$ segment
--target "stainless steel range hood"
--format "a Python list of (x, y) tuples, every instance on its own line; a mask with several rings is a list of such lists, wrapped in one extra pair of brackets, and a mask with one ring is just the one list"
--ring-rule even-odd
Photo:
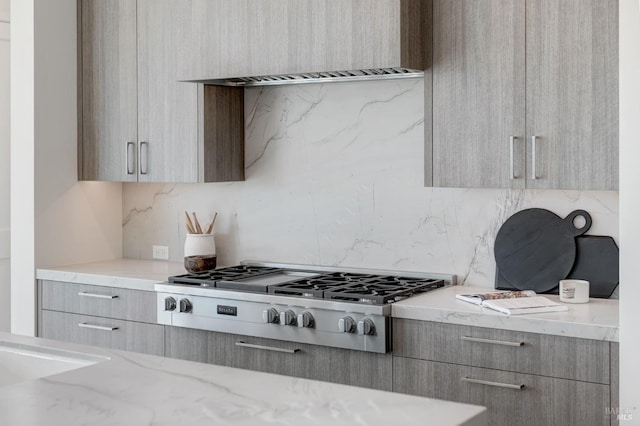
[(431, 13), (431, 1), (425, 0), (245, 0), (246, 11), (240, 10), (239, 2), (221, 2), (217, 22), (211, 22), (213, 28), (224, 28), (212, 32), (208, 47), (215, 39), (214, 47), (202, 53), (199, 73), (183, 80), (202, 84), (235, 87), (268, 86), (274, 85), (413, 78), (421, 78), (428, 67), (429, 52), (427, 51)]
[(404, 68), (383, 68), (381, 69), (373, 69), (342, 71), (331, 71), (291, 74), (270, 75), (249, 77), (240, 77), (223, 79), (195, 80), (190, 82), (222, 86), (237, 87), (271, 86), (316, 83), (367, 81), (385, 79), (395, 79), (422, 78), (424, 75), (424, 71)]

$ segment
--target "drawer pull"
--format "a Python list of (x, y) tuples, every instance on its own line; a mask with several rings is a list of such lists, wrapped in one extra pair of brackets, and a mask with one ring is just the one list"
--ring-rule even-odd
[(83, 297), (87, 297), (103, 299), (114, 299), (119, 297), (116, 295), (109, 295), (93, 293), (85, 292), (79, 292), (78, 295)]
[(242, 341), (235, 342), (235, 346), (264, 350), (293, 354), (300, 351), (300, 349), (289, 349), (267, 346), (252, 344), (247, 343)]
[(467, 336), (463, 336), (460, 338), (464, 341), (483, 343), (493, 344), (498, 345), (516, 347), (524, 346), (524, 342), (516, 342), (496, 340), (488, 339), (478, 338)]
[(79, 323), (78, 326), (82, 328), (94, 329), (98, 330), (107, 331), (113, 331), (118, 330), (118, 327), (113, 327), (96, 325), (87, 323)]
[(517, 390), (521, 390), (524, 388), (525, 384), (518, 385), (505, 383), (495, 382), (477, 379), (472, 378), (468, 377), (461, 377), (461, 381), (465, 382), (490, 386), (505, 388)]

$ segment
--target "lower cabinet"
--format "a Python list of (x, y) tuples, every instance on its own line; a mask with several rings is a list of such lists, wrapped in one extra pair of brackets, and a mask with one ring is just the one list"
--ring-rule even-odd
[(164, 355), (164, 342), (163, 325), (151, 324), (122, 320), (61, 312), (42, 310), (41, 314), (40, 337), (107, 348), (131, 351), (156, 355)]
[(167, 326), (165, 330), (165, 354), (169, 357), (279, 374), (389, 391), (392, 389), (392, 357), (388, 354), (378, 354), (275, 340)]
[(399, 357), (393, 357), (393, 391), (410, 394), (487, 406), (488, 425), (529, 425), (533, 426), (554, 425), (565, 425), (598, 426), (610, 424), (610, 417), (605, 408), (610, 404), (610, 393), (608, 385), (482, 368)]
[(534, 426), (575, 425), (609, 425), (616, 422), (610, 413), (617, 405), (618, 362), (617, 344), (612, 342), (470, 326), (402, 319), (393, 319), (393, 391), (486, 406), (489, 425), (530, 425)]

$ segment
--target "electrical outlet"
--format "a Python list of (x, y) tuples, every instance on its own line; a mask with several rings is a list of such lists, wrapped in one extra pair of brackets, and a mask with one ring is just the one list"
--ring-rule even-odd
[(155, 246), (152, 246), (153, 253), (152, 255), (153, 259), (166, 260), (170, 259), (169, 258), (169, 250), (168, 246), (159, 246), (153, 245)]

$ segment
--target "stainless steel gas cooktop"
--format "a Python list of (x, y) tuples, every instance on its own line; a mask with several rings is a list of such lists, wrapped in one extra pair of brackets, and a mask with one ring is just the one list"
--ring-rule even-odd
[(455, 276), (450, 275), (392, 271), (354, 269), (255, 262), (244, 262), (240, 265), (198, 273), (168, 277), (168, 283), (157, 284), (158, 298), (158, 322), (162, 324), (239, 334), (383, 353), (390, 351), (390, 316), (392, 303), (455, 284)]

